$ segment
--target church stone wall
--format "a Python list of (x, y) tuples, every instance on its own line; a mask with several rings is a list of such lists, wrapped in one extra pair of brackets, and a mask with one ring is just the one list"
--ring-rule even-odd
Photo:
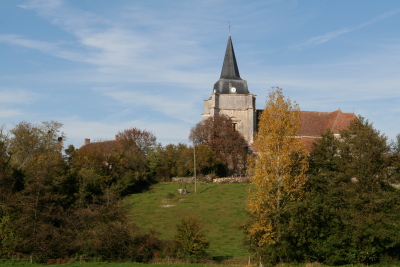
[(211, 98), (204, 101), (204, 112), (202, 115), (203, 120), (204, 120), (217, 114), (225, 115), (231, 118), (237, 129), (244, 137), (250, 145), (253, 141), (253, 136), (255, 131), (256, 121), (256, 117), (255, 115), (256, 111), (255, 100), (256, 96), (252, 94), (212, 94)]

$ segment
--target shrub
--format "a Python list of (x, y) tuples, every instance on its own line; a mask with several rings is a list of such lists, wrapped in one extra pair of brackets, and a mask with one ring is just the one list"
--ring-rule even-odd
[(207, 255), (206, 249), (209, 247), (209, 243), (205, 239), (205, 231), (202, 222), (198, 219), (189, 217), (182, 219), (180, 223), (177, 224), (177, 233), (174, 240), (176, 245), (177, 255), (182, 258), (186, 259), (192, 262), (197, 262), (201, 259), (206, 257)]

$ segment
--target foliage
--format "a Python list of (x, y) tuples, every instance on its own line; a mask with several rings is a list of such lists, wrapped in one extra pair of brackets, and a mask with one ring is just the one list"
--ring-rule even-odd
[(217, 156), (216, 152), (212, 150), (209, 146), (202, 144), (195, 146), (195, 152), (193, 147), (189, 147), (185, 150), (181, 154), (178, 162), (177, 163), (178, 176), (187, 176), (187, 174), (193, 175), (194, 171), (194, 156), (196, 156), (196, 173), (201, 173), (199, 174), (206, 175), (216, 173), (218, 169), (221, 165), (221, 162)]
[(248, 145), (244, 138), (239, 132), (234, 129), (232, 121), (230, 118), (224, 115), (216, 115), (198, 123), (191, 131), (189, 139), (196, 146), (201, 144), (206, 145), (212, 149), (216, 154), (220, 162), (224, 165), (224, 169), (219, 169), (218, 171), (221, 176), (225, 174), (227, 175), (234, 174), (242, 175), (246, 174), (246, 164), (248, 152)]
[[(150, 132), (140, 130), (136, 128), (132, 128), (120, 132), (117, 136), (117, 140), (92, 143), (86, 145), (71, 154), (73, 155), (71, 162), (72, 167), (81, 181), (81, 185), (85, 187), (79, 191), (84, 191), (91, 190), (91, 193), (97, 194), (104, 188), (113, 188), (119, 192), (122, 196), (141, 190), (153, 181), (150, 175), (150, 160), (149, 156), (155, 148), (156, 144), (156, 137)], [(81, 199), (86, 196), (80, 195)]]
[(197, 262), (203, 258), (207, 255), (206, 250), (210, 244), (205, 239), (205, 233), (204, 228), (202, 223), (198, 218), (189, 217), (181, 220), (181, 221), (177, 226), (177, 232), (174, 240), (176, 244), (176, 248), (179, 256), (192, 262)]
[(9, 139), (8, 152), (11, 157), (11, 163), (16, 168), (20, 168), (26, 165), (38, 155), (43, 153), (60, 152), (62, 148), (62, 142), (65, 137), (60, 131), (62, 124), (52, 121), (50, 122), (42, 122), (42, 124), (33, 124), (26, 122), (22, 122), (15, 126), (10, 132), (13, 136), (13, 138)]
[(400, 134), (396, 134), (396, 141), (394, 142), (392, 141), (390, 145), (390, 151), (389, 155), (386, 155), (386, 156), (388, 160), (388, 164), (390, 167), (390, 176), (387, 176), (387, 181), (392, 184), (395, 185), (400, 186)]
[(131, 128), (125, 130), (118, 133), (117, 138), (118, 141), (122, 141), (124, 149), (133, 149), (138, 152), (140, 151), (143, 155), (147, 156), (154, 148), (156, 144), (156, 137), (153, 133), (135, 128)]
[[(117, 142), (104, 142), (99, 145), (85, 147), (78, 150), (71, 146), (66, 149), (66, 157), (62, 155), (64, 134), (60, 133), (61, 124), (56, 122), (44, 122), (40, 124), (33, 124), (22, 122), (6, 133), (0, 130), (0, 256), (7, 257), (18, 255), (22, 257), (30, 255), (40, 262), (75, 255), (84, 255), (115, 260), (132, 259), (143, 253), (141, 248), (146, 240), (140, 237), (147, 235), (127, 219), (127, 211), (118, 204), (122, 195), (139, 187), (138, 182), (148, 179), (148, 156), (155, 143), (155, 135), (135, 129), (122, 132)], [(148, 260), (148, 255), (142, 260)]]
[(397, 134), (396, 136), (396, 140), (391, 142), (391, 153), (394, 154), (395, 154), (399, 155), (400, 153), (400, 134)]
[(74, 240), (76, 252), (80, 255), (85, 255), (91, 257), (105, 258), (111, 260), (131, 259), (135, 253), (135, 248), (134, 244), (135, 234), (139, 230), (133, 223), (129, 221), (125, 215), (125, 210), (119, 206), (116, 202), (109, 201), (106, 205), (88, 205), (87, 207), (74, 210), (74, 213), (69, 216), (66, 226), (77, 233)]
[(285, 98), (280, 88), (276, 88), (269, 93), (266, 107), (261, 115), (259, 125), (259, 130), (255, 138), (254, 147), (257, 154), (250, 168), (251, 178), (251, 182), (254, 186), (254, 189), (250, 195), (247, 204), (247, 209), (251, 217), (246, 229), (251, 249), (261, 256), (265, 262), (270, 255), (265, 255), (264, 252), (267, 246), (274, 246), (273, 251), (277, 249), (275, 244), (279, 244), (282, 238), (280, 230), (280, 222), (284, 213), (288, 203), (301, 199), (306, 181), (306, 173), (308, 166), (305, 147), (301, 141), (295, 137), (299, 131), (300, 127), (299, 110), (298, 106), (291, 103), (290, 99)]
[(316, 261), (331, 265), (358, 263), (369, 264), (390, 259), (399, 260), (400, 238), (400, 191), (389, 184), (393, 174), (388, 155), (389, 147), (386, 142), (386, 137), (373, 128), (371, 124), (360, 117), (358, 120), (353, 121), (349, 129), (341, 132), (341, 139), (335, 138), (332, 132), (325, 133), (315, 146), (310, 156), (311, 168), (305, 196), (301, 202), (295, 202), (290, 204), (281, 225), (283, 239), (282, 244), (286, 249), (278, 255), (288, 261)]
[(57, 246), (58, 242), (67, 244), (71, 241), (68, 235), (60, 225), (65, 214), (65, 209), (70, 203), (65, 182), (68, 178), (67, 174), (68, 168), (61, 154), (63, 135), (58, 133), (61, 124), (54, 122), (44, 122), (40, 125), (34, 125), (23, 121), (10, 131), (11, 135), (7, 141), (7, 154), (9, 158), (0, 181), (1, 191), (7, 193), (3, 195), (1, 200), (4, 205), (4, 215), (2, 219), (2, 227), (7, 236), (2, 236), (2, 251), (9, 255), (17, 251), (21, 253), (34, 253), (40, 258), (50, 257), (56, 254), (65, 254), (69, 250), (68, 246)]
[(159, 146), (153, 154), (153, 159), (151, 163), (152, 164), (153, 172), (156, 177), (158, 181), (170, 181), (170, 177), (183, 176), (188, 176), (192, 171), (194, 169), (189, 167), (194, 165), (193, 164), (192, 154), (189, 154), (187, 145), (182, 143), (177, 144), (179, 145), (169, 144), (164, 147)]
[[(186, 144), (180, 143), (177, 145), (169, 144), (164, 147), (159, 145), (150, 156), (150, 167), (152, 175), (155, 176), (157, 181), (170, 181), (172, 177), (185, 177), (193, 175), (194, 171), (194, 154), (193, 147), (188, 147)], [(221, 164), (215, 152), (209, 147), (205, 145), (196, 145), (196, 172), (205, 175), (211, 173), (215, 173)]]
[(134, 261), (147, 263), (154, 258), (158, 257), (163, 250), (165, 250), (166, 242), (160, 239), (158, 234), (154, 231), (149, 231), (151, 232), (136, 235), (134, 239), (134, 244), (135, 250), (134, 257)]
[[(177, 163), (183, 150), (187, 149), (186, 145), (181, 143), (177, 145), (169, 144), (164, 147), (160, 145), (157, 146), (156, 150), (154, 150), (151, 156), (150, 161), (151, 171), (153, 176), (155, 176), (158, 181), (170, 181), (170, 178), (177, 175)], [(186, 174), (182, 175), (185, 176)]]

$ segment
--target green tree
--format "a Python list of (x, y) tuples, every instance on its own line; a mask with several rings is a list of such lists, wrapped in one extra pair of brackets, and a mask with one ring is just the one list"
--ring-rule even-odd
[(282, 225), (284, 240), (287, 250), (294, 253), (284, 255), (287, 261), (316, 261), (331, 265), (358, 263), (368, 264), (388, 259), (399, 260), (400, 238), (400, 226), (398, 222), (400, 218), (400, 191), (391, 185), (391, 176), (395, 175), (388, 156), (389, 148), (386, 141), (386, 137), (373, 128), (369, 122), (360, 117), (358, 120), (353, 121), (348, 130), (342, 131), (340, 138), (335, 138), (332, 132), (325, 133), (315, 146), (310, 155), (310, 178), (307, 183), (305, 196), (303, 200), (289, 205), (285, 220)]
[[(112, 188), (118, 191), (121, 196), (123, 196), (141, 190), (152, 182), (150, 163), (150, 159), (156, 146), (156, 137), (150, 132), (140, 130), (136, 128), (131, 128), (118, 133), (117, 140), (97, 142), (91, 143), (84, 146), (73, 153), (72, 161), (71, 165), (79, 178), (80, 192), (89, 192), (91, 190), (93, 196), (103, 192), (105, 188)], [(80, 196), (81, 199), (87, 196)]]
[(156, 174), (157, 179), (163, 181), (170, 181), (170, 177), (183, 176), (187, 176), (188, 174), (187, 163), (189, 159), (182, 158), (188, 148), (186, 144), (180, 143), (176, 145), (174, 144), (169, 144), (164, 147), (159, 147), (157, 151), (158, 161), (157, 163)]
[(289, 98), (285, 98), (280, 88), (275, 88), (270, 91), (265, 110), (261, 114), (259, 125), (259, 130), (257, 134), (253, 145), (256, 152), (254, 160), (250, 166), (251, 182), (255, 186), (249, 197), (247, 204), (247, 209), (251, 217), (246, 230), (250, 245), (250, 248), (262, 257), (264, 261), (276, 261), (270, 258), (274, 255), (266, 255), (265, 249), (272, 246), (273, 250), (277, 250), (282, 238), (280, 230), (280, 223), (288, 203), (301, 199), (307, 178), (306, 173), (308, 166), (305, 145), (296, 136), (300, 130), (299, 107), (295, 104), (293, 105)]
[[(6, 216), (1, 219), (2, 232), (7, 234), (2, 239), (3, 248), (10, 253), (10, 247), (14, 248), (14, 253), (33, 254), (37, 257), (42, 258), (65, 255), (70, 248), (65, 244), (71, 244), (71, 239), (62, 226), (65, 215), (65, 208), (73, 201), (73, 197), (68, 194), (70, 189), (66, 182), (68, 169), (67, 164), (61, 154), (64, 136), (60, 131), (61, 124), (56, 122), (44, 122), (40, 124), (33, 124), (22, 122), (9, 131), (10, 135), (7, 141), (6, 152), (9, 158), (8, 162), (5, 166), (7, 170), (1, 178), (0, 184), (6, 193), (2, 200)], [(13, 240), (18, 240), (16, 246)], [(64, 245), (57, 246), (57, 242)]]
[(390, 184), (395, 185), (400, 185), (400, 134), (396, 134), (396, 140), (391, 142), (390, 147), (391, 149), (389, 155), (387, 155), (388, 160), (390, 168), (390, 175), (388, 175), (388, 179), (387, 180)]
[(179, 256), (192, 262), (197, 262), (203, 258), (207, 256), (206, 248), (207, 249), (210, 243), (206, 241), (205, 231), (203, 225), (203, 224), (200, 220), (195, 218), (189, 217), (181, 220), (181, 222), (177, 224), (177, 232), (174, 239), (176, 244), (177, 251)]
[(26, 122), (21, 122), (12, 129), (10, 131), (11, 136), (9, 140), (8, 151), (11, 157), (11, 162), (14, 168), (22, 168), (37, 155), (42, 153), (61, 152), (63, 141), (65, 138), (65, 134), (59, 131), (63, 124), (51, 121), (49, 122), (43, 122), (40, 124), (33, 124)]
[(203, 144), (201, 144), (196, 146), (196, 152), (193, 147), (189, 147), (184, 150), (180, 151), (179, 158), (178, 158), (176, 170), (177, 170), (177, 176), (186, 176), (194, 174), (194, 156), (196, 156), (196, 173), (203, 175), (213, 174), (217, 173), (222, 164), (217, 155), (215, 151), (208, 146)]
[[(24, 122), (9, 131), (9, 136), (0, 131), (0, 255), (5, 258), (14, 255), (32, 255), (36, 261), (46, 262), (47, 260), (82, 254), (116, 260), (126, 259), (139, 260), (136, 256), (142, 253), (143, 243), (157, 238), (140, 238), (144, 234), (127, 217), (127, 211), (119, 205), (120, 195), (118, 179), (129, 171), (141, 173), (136, 167), (141, 163), (130, 164), (135, 157), (134, 153), (140, 150), (139, 157), (149, 152), (146, 139), (140, 139), (139, 145), (132, 145), (128, 148), (119, 146), (125, 142), (104, 142), (102, 147), (93, 146), (85, 151), (84, 147), (77, 151), (72, 147), (67, 148), (67, 159), (61, 154), (63, 135), (59, 131), (61, 124), (53, 122), (47, 122), (37, 125)], [(129, 148), (136, 147), (135, 151)], [(146, 259), (150, 257), (147, 252)]]

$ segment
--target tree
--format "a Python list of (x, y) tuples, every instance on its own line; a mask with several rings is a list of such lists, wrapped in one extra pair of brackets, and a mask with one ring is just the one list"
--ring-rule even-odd
[(164, 147), (159, 145), (153, 154), (151, 162), (154, 175), (159, 181), (170, 181), (170, 177), (183, 176), (187, 176), (191, 172), (188, 172), (187, 163), (193, 161), (189, 159), (191, 158), (184, 157), (188, 148), (186, 144), (180, 143), (177, 145), (169, 144)]
[[(156, 177), (158, 181), (170, 181), (171, 177), (184, 177), (193, 175), (194, 169), (194, 154), (193, 147), (188, 147), (186, 144), (180, 143), (176, 145), (170, 143), (164, 147), (158, 145), (154, 151), (150, 155), (150, 171), (154, 177)], [(196, 172), (205, 175), (212, 173), (216, 173), (221, 164), (221, 163), (216, 154), (209, 146), (201, 144), (196, 146)]]
[(279, 243), (281, 239), (280, 226), (280, 221), (286, 206), (289, 202), (298, 200), (302, 197), (304, 185), (307, 179), (306, 173), (308, 166), (305, 145), (296, 136), (300, 130), (299, 108), (297, 104), (292, 104), (290, 99), (284, 97), (280, 88), (275, 88), (270, 91), (265, 110), (261, 114), (259, 125), (259, 130), (255, 138), (254, 147), (256, 154), (252, 163), (249, 168), (251, 175), (251, 182), (254, 186), (254, 191), (250, 194), (247, 205), (247, 209), (251, 217), (246, 230), (251, 247), (254, 251), (265, 259), (269, 255), (262, 255), (265, 247), (272, 246)]
[[(43, 122), (39, 124), (32, 124), (23, 121), (9, 131), (11, 135), (7, 141), (6, 154), (10, 156), (6, 168), (8, 172), (5, 176), (0, 177), (1, 181), (2, 192), (7, 192), (2, 200), (4, 204), (5, 214), (1, 221), (3, 230), (7, 235), (1, 238), (3, 247), (10, 252), (12, 246), (16, 253), (33, 254), (37, 257), (48, 257), (65, 254), (69, 249), (67, 244), (71, 244), (70, 236), (66, 232), (63, 226), (64, 210), (73, 202), (73, 196), (69, 194), (69, 187), (66, 183), (68, 170), (67, 165), (61, 154), (64, 136), (60, 131), (61, 124), (56, 122)], [(14, 243), (18, 239), (18, 243)]]
[(388, 182), (395, 185), (399, 185), (400, 183), (400, 134), (396, 134), (396, 141), (391, 143), (391, 152), (389, 158), (389, 164), (391, 167), (391, 174), (392, 174), (389, 178)]
[(189, 140), (195, 145), (199, 145), (201, 144), (209, 146), (217, 155), (220, 161), (225, 165), (225, 171), (220, 171), (222, 175), (236, 174), (243, 175), (246, 173), (246, 168), (247, 156), (249, 152), (248, 145), (243, 136), (234, 128), (232, 120), (228, 117), (224, 115), (216, 115), (199, 123), (191, 129)]
[(400, 194), (399, 190), (391, 185), (392, 176), (396, 174), (391, 163), (386, 137), (373, 128), (371, 123), (361, 117), (352, 122), (348, 130), (341, 131), (341, 138), (335, 138), (331, 131), (326, 132), (315, 145), (310, 155), (310, 176), (306, 184), (305, 193), (302, 201), (289, 203), (285, 219), (281, 221), (282, 237), (282, 243), (290, 253), (279, 253), (287, 261), (316, 261), (330, 265), (358, 263), (368, 264), (388, 259), (398, 260), (400, 256), (399, 252), (400, 244)]
[(151, 132), (139, 129), (134, 127), (134, 128), (127, 129), (118, 133), (117, 138), (118, 141), (122, 141), (123, 143), (124, 148), (136, 148), (146, 156), (148, 156), (151, 151), (155, 148), (156, 144), (156, 136)]
[(191, 261), (192, 262), (198, 262), (202, 258), (203, 258), (207, 255), (206, 250), (210, 244), (205, 239), (205, 233), (202, 222), (198, 219), (190, 217), (182, 219), (180, 223), (177, 224), (177, 232), (175, 236), (176, 247), (178, 251), (178, 256)]
[(26, 122), (22, 122), (15, 126), (10, 132), (12, 136), (9, 143), (8, 151), (11, 156), (11, 162), (15, 168), (21, 168), (37, 155), (41, 153), (61, 152), (62, 146), (62, 142), (66, 136), (60, 130), (63, 124), (53, 121), (49, 122), (43, 122), (40, 124), (33, 124)]
[(117, 185), (121, 190), (122, 195), (126, 195), (141, 189), (151, 183), (150, 166), (150, 155), (155, 149), (157, 144), (155, 135), (151, 132), (134, 128), (130, 128), (118, 133), (117, 137), (118, 151), (116, 158), (116, 166), (118, 169), (118, 173), (122, 174), (118, 180)]
[[(115, 141), (103, 142), (101, 146), (86, 146), (76, 151), (71, 145), (66, 152), (69, 158), (62, 156), (62, 147), (63, 134), (58, 133), (61, 124), (54, 122), (45, 122), (41, 124), (33, 124), (22, 122), (9, 131), (10, 137), (0, 132), (0, 256), (8, 258), (16, 254), (23, 256), (32, 255), (36, 261), (45, 262), (50, 259), (82, 254), (110, 259), (137, 259), (139, 253), (143, 254), (144, 243), (155, 242), (157, 238), (150, 234), (148, 238), (136, 236), (139, 230), (128, 218), (126, 209), (120, 205), (120, 190), (118, 182), (124, 179), (124, 175), (140, 174), (143, 169), (135, 169), (138, 167), (148, 168), (135, 161), (133, 165), (131, 160), (140, 157), (146, 159), (143, 155), (148, 152), (141, 152), (139, 147), (149, 152), (149, 142), (140, 139), (139, 145), (120, 146), (130, 142)], [(152, 256), (148, 250), (145, 257), (141, 260), (147, 260)], [(151, 250), (158, 250), (157, 244)]]
[(138, 191), (152, 182), (150, 172), (150, 156), (156, 146), (156, 136), (150, 132), (140, 130), (136, 128), (131, 128), (118, 133), (116, 140), (91, 143), (84, 146), (73, 153), (72, 161), (72, 166), (77, 173), (80, 181), (80, 186), (86, 187), (87, 189), (92, 188), (92, 193), (104, 191), (100, 188), (113, 188), (119, 191), (120, 195), (124, 196), (133, 192)]

